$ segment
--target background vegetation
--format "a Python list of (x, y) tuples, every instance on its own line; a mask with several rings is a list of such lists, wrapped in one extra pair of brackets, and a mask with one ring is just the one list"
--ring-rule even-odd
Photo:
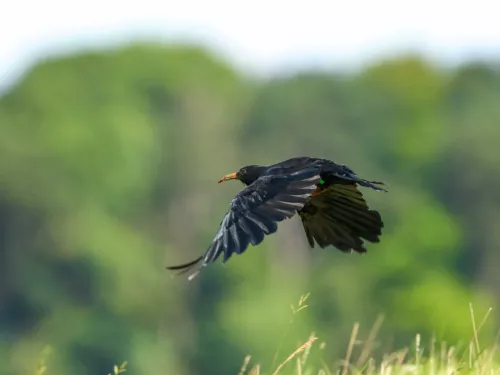
[[(492, 64), (474, 62), (446, 71), (414, 55), (380, 61), (353, 75), (309, 70), (264, 81), (243, 75), (217, 56), (199, 47), (138, 44), (100, 52), (89, 52), (48, 59), (37, 64), (0, 99), (0, 373), (6, 374), (32, 373), (43, 347), (51, 345), (50, 374), (108, 374), (113, 364), (128, 360), (127, 374), (236, 374), (248, 353), (268, 369), (279, 344), (283, 357), (307, 340), (312, 331), (325, 345), (322, 356), (330, 363), (344, 356), (354, 322), (360, 322), (359, 337), (364, 338), (381, 313), (385, 318), (373, 350), (383, 354), (413, 340), (417, 331), (424, 341), (434, 338), (467, 345), (472, 334), (469, 301), (481, 317), (490, 306), (494, 309), (482, 333), (488, 340), (496, 336), (500, 254), (500, 68)], [(364, 192), (371, 205), (382, 212), (386, 227), (380, 244), (371, 246), (365, 256), (308, 248), (299, 219), (281, 224), (279, 232), (225, 264), (212, 265), (192, 282), (169, 276), (164, 266), (189, 260), (205, 250), (240, 183), (216, 184), (218, 178), (247, 164), (267, 164), (297, 155), (322, 156), (348, 165), (365, 178), (387, 181), (390, 193)], [(290, 305), (306, 292), (311, 292), (308, 305), (284, 340), (290, 321)]]

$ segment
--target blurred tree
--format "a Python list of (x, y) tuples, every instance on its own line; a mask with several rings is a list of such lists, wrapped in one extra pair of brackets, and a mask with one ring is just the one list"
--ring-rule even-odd
[(190, 323), (185, 304), (179, 293), (165, 293), (166, 277), (159, 243), (196, 250), (196, 235), (213, 202), (200, 192), (199, 185), (214, 179), (217, 163), (231, 157), (231, 127), (245, 99), (245, 91), (238, 78), (228, 67), (200, 49), (183, 46), (164, 48), (153, 45), (137, 45), (104, 53), (89, 53), (46, 61), (35, 67), (0, 103), (1, 134), (0, 177), (3, 197), (2, 220), (5, 238), (1, 253), (5, 282), (0, 289), (4, 307), (0, 324), (10, 327), (9, 342), (18, 337), (18, 350), (22, 353), (25, 340), (53, 344), (61, 354), (57, 368), (66, 373), (72, 361), (77, 363), (72, 373), (104, 373), (114, 361), (127, 357), (135, 374), (148, 373), (159, 368), (179, 373), (179, 352), (189, 345), (189, 336), (180, 341), (178, 350), (172, 351), (172, 333)]
[[(0, 100), (0, 372), (9, 374), (30, 369), (40, 348), (49, 343), (56, 350), (52, 373), (94, 374), (108, 372), (112, 364), (127, 359), (130, 372), (141, 375), (160, 371), (177, 374), (236, 373), (245, 354), (251, 354), (265, 366), (271, 365), (277, 347), (282, 344), (280, 356), (293, 349), (314, 330), (327, 343), (330, 356), (342, 356), (353, 322), (362, 322), (361, 338), (380, 312), (387, 316), (380, 341), (406, 342), (416, 331), (452, 341), (470, 336), (469, 301), (473, 301), (479, 313), (500, 298), (494, 287), (500, 281), (494, 267), (500, 240), (494, 225), (499, 219), (497, 158), (500, 87), (500, 70), (482, 65), (470, 65), (453, 72), (440, 71), (417, 56), (379, 62), (356, 75), (346, 76), (308, 71), (259, 83), (241, 76), (216, 57), (197, 47), (138, 44), (126, 47), (42, 61)], [(309, 251), (299, 219), (281, 224), (278, 233), (224, 265), (212, 265), (191, 283), (169, 277), (163, 265), (188, 260), (202, 252), (210, 241), (232, 197), (243, 186), (239, 183), (217, 184), (217, 178), (246, 164), (271, 163), (296, 155), (324, 156), (348, 165), (364, 177), (389, 182), (390, 193), (364, 192), (371, 205), (381, 211), (386, 225), (381, 244), (371, 245), (366, 256), (347, 255), (331, 249)], [(289, 308), (305, 292), (312, 292), (308, 308), (294, 318), (293, 328), (284, 339), (291, 315)]]
[(447, 147), (443, 148), (432, 177), (433, 183), (428, 185), (445, 203), (460, 222), (463, 229), (464, 239), (461, 245), (460, 257), (457, 266), (470, 282), (476, 282), (480, 285), (487, 287), (490, 293), (495, 295), (495, 302), (499, 301), (500, 297), (499, 289), (500, 279), (496, 266), (500, 261), (499, 249), (500, 241), (496, 224), (500, 219), (499, 211), (500, 199), (500, 184), (498, 156), (500, 112), (498, 105), (500, 98), (500, 72), (492, 66), (478, 63), (471, 63), (462, 67), (450, 77), (446, 86), (446, 94), (443, 105), (447, 114), (447, 125), (451, 130), (448, 135)]

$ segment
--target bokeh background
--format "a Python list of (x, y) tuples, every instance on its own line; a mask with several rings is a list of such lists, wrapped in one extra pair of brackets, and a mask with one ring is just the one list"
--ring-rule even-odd
[[(384, 318), (374, 348), (374, 356), (412, 343), (416, 334), (460, 345), (471, 339), (470, 302), (479, 321), (490, 307), (494, 308), (482, 334), (487, 341), (497, 334), (500, 271), (500, 29), (493, 2), (368, 1), (287, 3), (283, 2), (156, 2), (145, 0), (133, 5), (115, 1), (60, 3), (53, 0), (38, 3), (15, 1), (2, 11), (0, 57), (0, 374), (31, 374), (47, 349), (51, 351), (48, 374), (108, 374), (114, 364), (127, 360), (130, 374), (236, 374), (246, 354), (269, 371), (278, 346), (282, 360), (314, 331), (324, 345), (316, 360), (332, 364), (344, 354), (354, 322), (359, 322), (361, 343), (378, 317)], [(363, 192), (372, 207), (381, 211), (386, 224), (380, 245), (369, 245), (367, 255), (343, 254), (333, 249), (309, 249), (298, 218), (281, 224), (279, 232), (225, 264), (214, 264), (193, 281), (171, 277), (164, 266), (193, 259), (207, 247), (240, 183), (216, 184), (221, 176), (247, 164), (270, 164), (299, 154), (326, 157), (351, 166), (361, 177), (388, 182), (390, 193)], [(292, 318), (290, 306), (309, 291), (308, 307)]]

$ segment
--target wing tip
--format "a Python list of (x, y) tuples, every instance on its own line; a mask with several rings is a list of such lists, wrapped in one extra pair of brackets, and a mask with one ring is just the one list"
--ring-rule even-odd
[(199, 264), (204, 258), (205, 257), (201, 256), (190, 262), (178, 265), (170, 266), (166, 266), (166, 269), (173, 271), (177, 271), (176, 276), (183, 274), (188, 272), (194, 268), (196, 268), (194, 272), (193, 272), (188, 276), (188, 280), (190, 281), (194, 279), (200, 272), (202, 267), (203, 267), (203, 263)]

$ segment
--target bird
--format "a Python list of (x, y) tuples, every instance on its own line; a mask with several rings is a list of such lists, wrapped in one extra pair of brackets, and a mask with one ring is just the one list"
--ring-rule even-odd
[(242, 255), (250, 245), (257, 246), (268, 236), (276, 232), (278, 228), (278, 223), (298, 215), (301, 220), (309, 247), (314, 248), (316, 243), (321, 249), (331, 246), (345, 253), (355, 252), (362, 254), (367, 252), (364, 242), (379, 243), (384, 225), (380, 213), (369, 208), (358, 186), (387, 192), (384, 182), (361, 179), (350, 167), (324, 158), (302, 156), (292, 158), (270, 165), (249, 165), (242, 167), (236, 172), (223, 176), (217, 183), (238, 179), (244, 186), (231, 202), (211, 243), (202, 255), (187, 263), (165, 267), (180, 274), (189, 272), (188, 280), (194, 279), (204, 267), (215, 262), (222, 254), (222, 263), (226, 263), (233, 254)]

